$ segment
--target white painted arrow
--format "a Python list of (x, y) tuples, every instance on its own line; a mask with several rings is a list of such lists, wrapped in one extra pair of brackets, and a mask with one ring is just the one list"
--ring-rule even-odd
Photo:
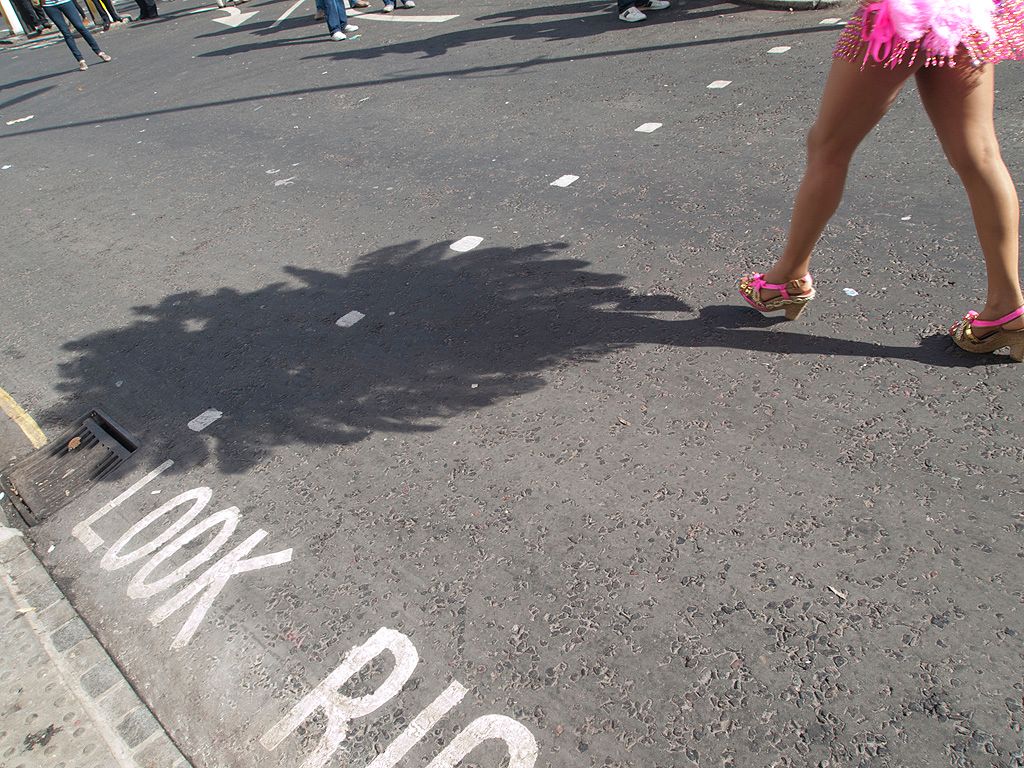
[(243, 13), (236, 7), (230, 7), (225, 9), (230, 14), (226, 17), (213, 18), (213, 21), (220, 23), (233, 28), (238, 26), (259, 12), (257, 11)]

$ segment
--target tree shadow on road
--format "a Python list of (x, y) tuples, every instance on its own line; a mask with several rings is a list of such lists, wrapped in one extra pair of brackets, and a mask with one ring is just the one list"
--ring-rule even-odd
[[(460, 255), (444, 244), (425, 246), (412, 241), (366, 254), (344, 275), (293, 266), (284, 268), (290, 279), (247, 292), (226, 288), (210, 293), (192, 292), (170, 295), (156, 305), (135, 307), (135, 322), (66, 343), (74, 358), (60, 365), (59, 390), (74, 398), (44, 417), (62, 422), (86, 406), (109, 402), (136, 421), (183, 425), (209, 407), (223, 411), (225, 416), (210, 433), (218, 447), (233, 443), (254, 446), (254, 451), (229, 451), (218, 457), (221, 469), (241, 472), (259, 459), (259, 449), (284, 444), (342, 445), (357, 442), (373, 432), (416, 432), (437, 429), (441, 419), (544, 386), (541, 371), (569, 360), (585, 360), (642, 339), (644, 332), (633, 327), (648, 309), (689, 309), (675, 298), (634, 296), (622, 283), (622, 275), (589, 271), (584, 261), (553, 257), (566, 246), (554, 242), (517, 249), (482, 248)], [(337, 327), (336, 320), (354, 309), (366, 317), (351, 328)]]
[[(60, 364), (58, 389), (69, 398), (44, 418), (63, 422), (88, 407), (110, 402), (118, 414), (129, 413), (129, 427), (185, 434), (201, 462), (212, 457), (224, 472), (242, 472), (261, 462), (275, 445), (341, 446), (356, 443), (374, 432), (409, 433), (437, 430), (447, 418), (542, 388), (546, 372), (640, 345), (760, 350), (772, 353), (901, 358), (936, 365), (989, 364), (997, 358), (969, 359), (950, 352), (948, 338), (911, 348), (811, 336), (771, 328), (777, 321), (740, 306), (706, 307), (694, 318), (688, 305), (672, 295), (639, 295), (623, 285), (623, 275), (592, 270), (586, 261), (556, 256), (567, 247), (560, 243), (454, 252), (445, 244), (407, 242), (364, 255), (344, 275), (290, 265), (284, 269), (289, 278), (246, 293), (227, 287), (208, 294), (196, 291), (169, 295), (158, 304), (135, 307), (135, 322), (66, 343), (72, 358)], [(224, 417), (201, 438), (183, 429), (187, 422), (210, 407), (223, 411)], [(366, 316), (352, 327), (339, 327), (335, 321), (353, 310)]]

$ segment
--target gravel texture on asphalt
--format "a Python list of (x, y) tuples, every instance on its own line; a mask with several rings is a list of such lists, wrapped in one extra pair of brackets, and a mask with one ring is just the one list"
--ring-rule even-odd
[[(51, 433), (100, 403), (142, 438), (133, 465), (32, 532), (46, 563), (195, 766), (298, 766), (322, 734), (322, 717), (270, 754), (256, 739), (382, 625), (409, 635), (422, 661), (397, 698), (351, 725), (339, 765), (366, 766), (454, 678), (473, 690), (403, 761), (422, 766), (477, 715), (501, 713), (522, 722), (538, 741), (537, 766), (1003, 768), (1023, 765), (1021, 367), (955, 351), (943, 329), (983, 299), (984, 279), (969, 210), (909, 84), (855, 159), (846, 200), (822, 240), (814, 270), (820, 296), (796, 324), (758, 316), (735, 293), (737, 275), (768, 264), (782, 244), (804, 145), (839, 26), (818, 23), (841, 10), (790, 14), (701, 1), (662, 12), (643, 25), (619, 25), (606, 4), (429, 0), (405, 14), (460, 14), (446, 23), (399, 23), (362, 16), (358, 39), (332, 43), (306, 7), (271, 29), (289, 3), (254, 1), (243, 8), (259, 14), (231, 30), (181, 2), (161, 4), (164, 20), (103, 37), (115, 60), (78, 74), (61, 48), (2, 53), (0, 180), (6, 221), (0, 311), (0, 381)], [(199, 485), (213, 489), (210, 511), (239, 506), (242, 519), (229, 547), (261, 528), (269, 533), (254, 555), (294, 547), (291, 562), (232, 578), (186, 647), (170, 650), (188, 608), (155, 627), (146, 618), (173, 592), (134, 601), (125, 594), (136, 567), (108, 571), (70, 535), (74, 525), (168, 457), (175, 466), (95, 526), (108, 546), (158, 504)], [(1004, 153), (1019, 182), (1024, 176), (1024, 66), (1001, 65), (997, 113)], [(464, 765), (500, 766), (505, 747), (488, 741)], [(373, 688), (390, 666), (377, 662), (345, 691)], [(224, 415), (198, 434), (185, 425), (209, 408)], [(213, 532), (161, 566), (154, 579), (197, 552)], [(448, 246), (468, 234), (483, 241), (462, 254)], [(365, 316), (348, 328), (335, 323), (352, 311)]]

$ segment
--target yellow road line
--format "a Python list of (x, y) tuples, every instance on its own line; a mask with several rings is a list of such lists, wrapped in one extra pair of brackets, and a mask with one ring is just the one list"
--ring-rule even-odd
[(35, 448), (39, 448), (46, 444), (48, 440), (33, 418), (4, 390), (0, 387), (0, 409), (15, 422)]

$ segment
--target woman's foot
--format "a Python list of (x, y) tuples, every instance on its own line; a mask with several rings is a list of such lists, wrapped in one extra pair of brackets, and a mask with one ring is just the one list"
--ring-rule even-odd
[(797, 319), (805, 307), (816, 296), (812, 278), (809, 273), (793, 279), (774, 282), (766, 274), (754, 273), (742, 277), (739, 284), (739, 291), (746, 302), (762, 313), (784, 310), (787, 319), (793, 320)]
[(993, 319), (983, 319), (980, 313), (973, 311), (969, 312), (959, 321), (950, 328), (949, 332), (957, 346), (966, 351), (980, 354), (991, 353), (1006, 347), (1010, 349), (1010, 357), (1018, 362), (1024, 362), (1024, 320), (1024, 305)]
[[(981, 321), (994, 321), (1013, 313), (1017, 308), (1017, 306), (1011, 306), (1005, 305), (986, 305), (985, 308), (977, 313), (977, 319)], [(1010, 331), (1024, 330), (1024, 315), (1001, 325), (1002, 329)], [(984, 335), (979, 331), (978, 336)]]
[(80, 71), (84, 71), (88, 69), (88, 65), (87, 64), (84, 60), (80, 60), (78, 63), (78, 67)]
[(103, 62), (110, 62), (113, 58), (108, 54), (102, 51), (97, 54)]
[[(809, 273), (804, 272), (798, 273), (787, 272), (773, 267), (770, 271), (761, 276), (766, 284), (785, 285), (787, 293), (792, 297), (813, 294), (813, 282)], [(762, 288), (761, 299), (766, 302), (783, 295), (781, 289)]]

